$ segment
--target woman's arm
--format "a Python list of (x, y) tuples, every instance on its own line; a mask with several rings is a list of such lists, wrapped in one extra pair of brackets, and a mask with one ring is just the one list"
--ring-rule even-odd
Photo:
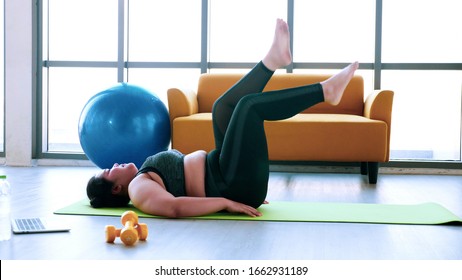
[(129, 192), (131, 200), (135, 207), (144, 212), (149, 214), (174, 218), (196, 216), (200, 216), (218, 212), (224, 210), (234, 213), (242, 213), (253, 217), (262, 216), (260, 212), (254, 208), (244, 204), (232, 201), (228, 199), (217, 197), (175, 197), (166, 191), (161, 185), (149, 178), (144, 176), (138, 176), (130, 183)]
[(261, 213), (253, 207), (240, 203), (225, 198), (215, 197), (175, 197), (167, 204), (170, 204), (172, 216), (169, 216), (174, 218), (181, 217), (196, 216), (200, 216), (218, 212), (224, 210), (233, 213), (240, 213), (248, 215), (254, 217), (261, 216)]

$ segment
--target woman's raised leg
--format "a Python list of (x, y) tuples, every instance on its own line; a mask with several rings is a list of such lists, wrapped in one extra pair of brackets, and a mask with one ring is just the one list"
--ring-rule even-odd
[(216, 150), (208, 154), (208, 163), (212, 171), (216, 188), (220, 195), (233, 200), (257, 207), (263, 202), (266, 196), (269, 171), (268, 151), (264, 126), (264, 120), (278, 120), (290, 117), (311, 106), (323, 101), (335, 105), (339, 103), (345, 89), (358, 67), (357, 63), (352, 64), (326, 81), (316, 84), (296, 88), (267, 92), (260, 94), (276, 69), (288, 65), (291, 61), (291, 57), (289, 45), (289, 34), (287, 25), (283, 20), (278, 20), (273, 43), (269, 51), (262, 61), (258, 64), (234, 86), (218, 99), (213, 108), (213, 124), (216, 146)]
[(268, 52), (261, 62), (259, 63), (247, 74), (216, 101), (213, 107), (213, 125), (216, 147), (220, 150), (225, 136), (230, 119), (238, 102), (245, 96), (252, 93), (260, 93), (264, 88), (276, 69), (286, 66), (291, 63), (290, 42), (289, 30), (286, 22), (278, 18), (276, 25), (273, 42)]
[[(334, 76), (323, 82), (311, 85), (274, 91), (270, 91), (263, 94), (250, 94), (242, 98), (235, 109), (225, 136), (222, 149), (219, 158), (219, 164), (222, 177), (226, 187), (220, 190), (221, 194), (225, 197), (257, 208), (266, 198), (269, 169), (268, 151), (264, 126), (264, 120), (275, 121), (291, 117), (307, 108), (324, 101), (336, 105), (340, 100), (345, 89), (358, 67), (358, 63), (353, 63)], [(309, 145), (309, 139), (307, 139), (307, 145)]]

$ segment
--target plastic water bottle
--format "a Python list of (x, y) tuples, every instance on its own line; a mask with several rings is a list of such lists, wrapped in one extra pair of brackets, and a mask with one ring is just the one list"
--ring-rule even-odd
[(11, 187), (7, 180), (7, 175), (0, 175), (0, 241), (10, 240), (11, 236), (10, 205)]

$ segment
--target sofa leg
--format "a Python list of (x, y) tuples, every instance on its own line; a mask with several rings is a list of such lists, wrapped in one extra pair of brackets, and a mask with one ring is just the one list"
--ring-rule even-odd
[(368, 173), (368, 171), (367, 162), (361, 162), (360, 167), (361, 176), (362, 175), (367, 175)]
[(368, 173), (369, 183), (372, 184), (376, 184), (377, 182), (378, 175), (379, 163), (377, 162), (369, 162), (367, 163)]

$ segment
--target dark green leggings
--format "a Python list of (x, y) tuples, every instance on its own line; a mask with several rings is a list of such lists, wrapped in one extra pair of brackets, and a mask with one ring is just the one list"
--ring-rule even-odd
[[(318, 84), (261, 93), (274, 72), (266, 68), (261, 61), (245, 76), (218, 99), (213, 106), (212, 115), (216, 149), (209, 153), (207, 157), (206, 174), (206, 190), (207, 196), (220, 196), (255, 207), (260, 206), (266, 198), (269, 175), (269, 163), (267, 143), (264, 128), (264, 120), (270, 121), (286, 119), (324, 100), (322, 85)], [(309, 145), (308, 138), (305, 144)]]

